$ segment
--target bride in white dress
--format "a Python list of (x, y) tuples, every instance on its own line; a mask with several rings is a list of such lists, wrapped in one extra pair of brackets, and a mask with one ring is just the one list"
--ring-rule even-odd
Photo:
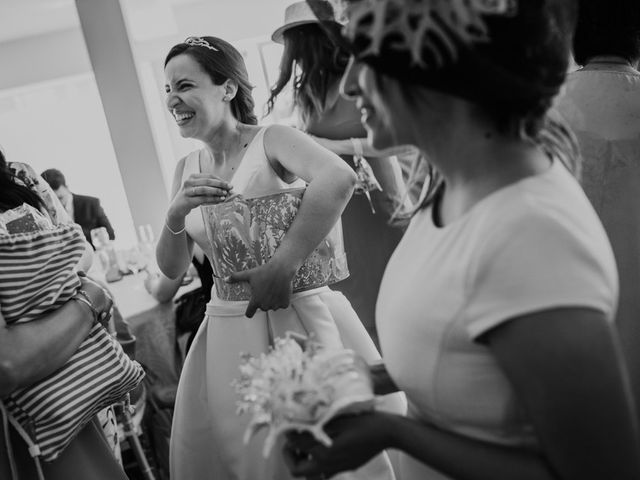
[[(319, 146), (301, 132), (284, 126), (258, 127), (245, 66), (241, 54), (227, 42), (214, 37), (190, 38), (170, 51), (165, 62), (167, 106), (177, 122), (182, 136), (201, 140), (205, 147), (180, 160), (175, 173), (171, 203), (157, 249), (158, 264), (163, 272), (172, 279), (182, 274), (190, 262), (194, 242), (205, 251), (211, 261), (217, 254), (210, 246), (199, 206), (220, 203), (233, 193), (254, 196), (306, 185), (306, 191), (297, 215), (276, 253), (266, 265), (235, 275), (235, 281), (249, 281), (253, 295), (251, 301), (230, 301), (219, 298), (215, 285), (202, 323), (186, 359), (178, 389), (171, 440), (171, 478), (177, 480), (203, 479), (284, 480), (291, 478), (277, 449), (266, 459), (261, 452), (264, 435), (258, 435), (245, 447), (242, 437), (249, 419), (236, 414), (236, 396), (230, 382), (239, 376), (240, 353), (260, 354), (269, 348), (269, 324), (276, 334), (291, 330), (314, 332), (319, 341), (330, 346), (345, 346), (355, 350), (371, 362), (380, 358), (378, 352), (346, 298), (326, 286), (291, 294), (291, 281), (298, 267), (334, 226), (352, 193), (355, 181), (353, 172), (340, 158)], [(394, 479), (387, 456), (381, 454), (360, 470), (339, 478)], [(403, 408), (400, 399), (391, 399), (397, 410)], [(223, 288), (223, 279), (215, 278), (219, 288)]]

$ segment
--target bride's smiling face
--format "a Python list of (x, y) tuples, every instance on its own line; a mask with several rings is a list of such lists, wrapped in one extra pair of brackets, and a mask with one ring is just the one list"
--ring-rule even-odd
[(226, 104), (223, 100), (225, 93), (225, 85), (215, 85), (212, 79), (189, 54), (181, 54), (172, 58), (165, 67), (165, 77), (166, 105), (176, 122), (183, 137), (193, 138), (201, 140), (207, 139), (224, 118)]

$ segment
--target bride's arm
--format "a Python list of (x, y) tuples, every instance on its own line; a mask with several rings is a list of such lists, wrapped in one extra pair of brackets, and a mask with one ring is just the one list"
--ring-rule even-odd
[(179, 161), (174, 174), (171, 196), (172, 200), (168, 209), (164, 224), (162, 228), (156, 249), (156, 257), (159, 268), (169, 279), (176, 279), (181, 276), (188, 267), (192, 256), (193, 246), (193, 242), (188, 236), (184, 230), (186, 216), (190, 210), (186, 210), (185, 206), (176, 201), (176, 196), (182, 188), (182, 179), (186, 157)]
[(305, 134), (289, 127), (273, 125), (265, 133), (265, 149), (268, 159), (282, 166), (285, 170), (306, 181), (308, 185), (299, 210), (290, 228), (271, 261), (285, 263), (297, 270), (308, 256), (337, 222), (353, 192), (356, 179), (354, 172), (341, 158), (320, 147)]
[(313, 135), (309, 135), (314, 141), (331, 151), (339, 155), (355, 155), (360, 154), (366, 157), (388, 157), (398, 155), (407, 155), (417, 151), (416, 147), (408, 145), (393, 147), (382, 150), (378, 150), (371, 146), (366, 138), (350, 138), (337, 140), (320, 137)]
[(341, 158), (317, 144), (305, 134), (292, 128), (278, 125), (269, 126), (264, 135), (265, 152), (275, 171), (289, 173), (306, 181), (308, 185), (296, 216), (282, 242), (269, 262), (260, 267), (231, 275), (229, 282), (247, 281), (251, 284), (252, 296), (246, 314), (251, 318), (257, 309), (268, 310), (288, 307), (291, 291), (291, 285), (293, 277), (306, 258), (330, 231), (339, 219), (354, 190), (356, 179), (355, 173), (351, 169)]

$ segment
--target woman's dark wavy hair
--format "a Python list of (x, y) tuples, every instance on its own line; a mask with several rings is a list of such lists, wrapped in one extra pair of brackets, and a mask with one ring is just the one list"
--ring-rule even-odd
[(18, 207), (24, 203), (28, 204), (39, 210), (43, 209), (44, 205), (42, 200), (36, 193), (26, 186), (16, 181), (17, 179), (10, 168), (6, 161), (4, 154), (0, 150), (0, 209), (2, 211)]
[(611, 55), (620, 56), (632, 62), (637, 61), (640, 57), (640, 2), (636, 0), (580, 0), (578, 18), (573, 44), (574, 58), (579, 65), (585, 65), (590, 58), (600, 55)]
[(165, 67), (172, 58), (182, 54), (190, 55), (209, 76), (215, 85), (222, 85), (228, 78), (234, 81), (239, 85), (235, 96), (230, 103), (233, 116), (242, 123), (256, 125), (258, 121), (254, 111), (255, 103), (251, 93), (253, 86), (249, 81), (246, 65), (240, 52), (229, 43), (217, 37), (206, 36), (201, 38), (218, 51), (212, 50), (203, 46), (193, 45), (182, 43), (175, 45), (169, 52), (164, 63)]
[(320, 114), (324, 109), (329, 89), (338, 81), (345, 70), (348, 62), (348, 54), (335, 45), (319, 25), (314, 23), (289, 28), (283, 33), (285, 47), (280, 65), (280, 73), (267, 102), (267, 115), (273, 110), (277, 97), (293, 77), (293, 92), (295, 104), (300, 108), (303, 120), (314, 114)]

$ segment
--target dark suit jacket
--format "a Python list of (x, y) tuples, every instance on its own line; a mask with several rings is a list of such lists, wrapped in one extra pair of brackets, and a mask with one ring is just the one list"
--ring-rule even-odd
[(98, 198), (89, 196), (73, 194), (74, 221), (81, 226), (86, 239), (91, 243), (90, 231), (95, 228), (101, 227), (105, 227), (109, 233), (109, 238), (113, 240), (115, 236), (113, 229), (103, 209)]

